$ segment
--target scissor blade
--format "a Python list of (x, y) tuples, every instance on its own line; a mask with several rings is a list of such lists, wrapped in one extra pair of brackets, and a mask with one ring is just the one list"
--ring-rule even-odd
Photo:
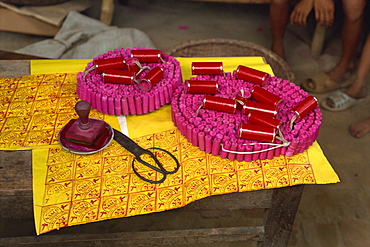
[(113, 129), (114, 133), (114, 140), (116, 140), (120, 145), (133, 154), (137, 157), (144, 153), (146, 153), (146, 150), (140, 147), (140, 146), (127, 136), (121, 132), (115, 129)]

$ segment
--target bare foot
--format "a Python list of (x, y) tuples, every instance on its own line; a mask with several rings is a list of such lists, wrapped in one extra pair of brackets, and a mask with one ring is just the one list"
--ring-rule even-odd
[(370, 118), (368, 118), (361, 121), (351, 124), (349, 128), (349, 131), (351, 135), (357, 138), (361, 138), (368, 134), (370, 130)]
[[(366, 84), (364, 85), (354, 83), (348, 88), (343, 92), (346, 94), (350, 97), (357, 99), (365, 98), (367, 95), (367, 89)], [(334, 102), (329, 98), (327, 98), (326, 101), (327, 105), (332, 108), (336, 107), (335, 106)]]

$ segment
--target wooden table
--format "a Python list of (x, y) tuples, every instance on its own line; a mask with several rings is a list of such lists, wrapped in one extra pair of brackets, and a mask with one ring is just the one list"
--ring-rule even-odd
[[(0, 151), (0, 213), (0, 226), (5, 228), (23, 226), (27, 231), (17, 233), (11, 237), (3, 235), (0, 227), (0, 246), (15, 246), (26, 244), (33, 246), (90, 246), (103, 245), (126, 246), (145, 246), (168, 245), (177, 246), (181, 244), (198, 243), (229, 242), (252, 240), (258, 241), (258, 246), (287, 246), (303, 190), (304, 185), (274, 189), (235, 193), (208, 197), (192, 203), (182, 208), (149, 215), (145, 215), (118, 219), (121, 224), (131, 225), (138, 224), (147, 220), (152, 220), (153, 215), (160, 219), (166, 219), (180, 215), (193, 210), (211, 211), (218, 210), (265, 209), (263, 224), (257, 226), (215, 227), (200, 229), (173, 229), (157, 231), (119, 232), (103, 232), (81, 231), (87, 227), (102, 228), (111, 221), (106, 221), (64, 228), (60, 230), (38, 236), (30, 234), (33, 220), (32, 185), (32, 165), (31, 161), (32, 155), (31, 150), (24, 150), (20, 151)], [(29, 60), (0, 60), (0, 77), (16, 77), (29, 74)]]

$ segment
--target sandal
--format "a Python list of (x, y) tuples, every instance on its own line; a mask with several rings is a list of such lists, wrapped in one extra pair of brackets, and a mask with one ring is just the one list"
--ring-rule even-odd
[[(357, 99), (349, 96), (345, 93), (339, 90), (332, 94), (327, 97), (328, 98), (321, 103), (322, 107), (327, 110), (337, 112), (346, 110), (354, 106), (358, 103), (362, 101), (364, 98)], [(332, 101), (334, 105), (334, 107), (328, 106), (327, 101), (328, 99)]]
[[(344, 83), (338, 83), (330, 78), (328, 74), (326, 73), (322, 73), (307, 79), (302, 83), (302, 87), (307, 91), (314, 93), (324, 93), (336, 90), (347, 87), (351, 85), (353, 81), (352, 80), (353, 78), (351, 77), (343, 82)], [(314, 86), (314, 88), (311, 87), (312, 83)]]

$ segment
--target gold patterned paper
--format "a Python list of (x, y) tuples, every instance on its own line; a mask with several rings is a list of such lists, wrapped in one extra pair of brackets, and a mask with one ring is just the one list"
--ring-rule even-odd
[[(36, 148), (47, 147), (51, 145), (58, 145), (58, 134), (60, 130), (69, 120), (79, 118), (73, 109), (78, 100), (78, 96), (75, 92), (76, 88), (76, 73), (63, 73), (61, 74), (52, 74), (34, 75), (17, 78), (0, 78), (0, 149), (6, 150), (10, 150), (26, 148)], [(101, 119), (106, 121), (110, 121), (111, 117), (96, 111), (92, 110), (89, 117)]]
[[(45, 187), (41, 204), (36, 206), (41, 215), (37, 231), (40, 234), (63, 227), (108, 219), (145, 214), (178, 208), (200, 199), (213, 195), (282, 187), (299, 184), (315, 184), (316, 181), (307, 150), (292, 157), (279, 156), (270, 160), (246, 162), (231, 161), (204, 152), (193, 146), (183, 138), (177, 129), (160, 132), (133, 140), (146, 149), (158, 145), (163, 149), (171, 150), (181, 163), (181, 169), (176, 173), (168, 176), (164, 183), (158, 184), (150, 184), (138, 178), (132, 171), (131, 164), (133, 156), (115, 142), (107, 148), (98, 153), (90, 155), (79, 155), (70, 153), (58, 147), (47, 149), (46, 172)], [(160, 175), (144, 166), (137, 169), (141, 174), (150, 173), (153, 179)], [(168, 141), (163, 141), (165, 136)]]

